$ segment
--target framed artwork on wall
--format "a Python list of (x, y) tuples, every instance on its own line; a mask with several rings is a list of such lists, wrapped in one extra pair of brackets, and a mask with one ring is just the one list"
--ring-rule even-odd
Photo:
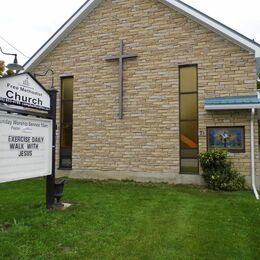
[(244, 126), (237, 126), (235, 127), (207, 127), (207, 145), (208, 149), (225, 149), (229, 151), (234, 153), (237, 152), (245, 152), (245, 133)]

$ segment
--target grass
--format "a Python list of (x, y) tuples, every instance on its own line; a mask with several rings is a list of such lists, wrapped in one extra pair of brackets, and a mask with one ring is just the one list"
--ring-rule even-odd
[(159, 184), (138, 184), (131, 182), (93, 182), (70, 180), (65, 187), (65, 201), (74, 205), (65, 211), (46, 211), (44, 203), (44, 181), (40, 179), (0, 184), (0, 259), (260, 259), (260, 202), (255, 200), (251, 192), (225, 193), (211, 192), (200, 188)]

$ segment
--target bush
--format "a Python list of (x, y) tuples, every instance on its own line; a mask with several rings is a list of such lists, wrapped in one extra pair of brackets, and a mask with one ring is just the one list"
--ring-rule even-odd
[(203, 172), (202, 176), (210, 189), (216, 190), (233, 191), (241, 190), (245, 188), (245, 181), (244, 177), (239, 174), (236, 170), (232, 168), (232, 163), (227, 160), (227, 152), (224, 150), (218, 150), (214, 149), (216, 150), (211, 150), (200, 154), (199, 157), (200, 162)]

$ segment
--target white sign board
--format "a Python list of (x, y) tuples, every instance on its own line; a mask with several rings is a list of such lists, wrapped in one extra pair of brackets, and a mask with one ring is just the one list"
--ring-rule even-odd
[(0, 183), (43, 176), (51, 175), (52, 155), (52, 120), (18, 115), (13, 115), (0, 112)]
[(8, 104), (12, 104), (20, 106), (24, 106), (44, 110), (50, 110), (50, 97), (46, 90), (28, 73), (16, 75), (15, 76), (5, 77), (0, 79), (0, 101)]

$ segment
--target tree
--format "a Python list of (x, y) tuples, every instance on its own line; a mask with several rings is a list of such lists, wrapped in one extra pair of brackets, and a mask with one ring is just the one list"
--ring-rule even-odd
[(15, 75), (15, 72), (13, 70), (9, 69), (8, 69), (5, 74), (5, 76), (11, 76)]
[(15, 75), (15, 72), (13, 70), (9, 69), (6, 71), (5, 70), (5, 62), (1, 60), (0, 61), (0, 77), (10, 76)]
[(257, 83), (257, 89), (260, 89), (260, 73), (258, 74)]
[(4, 73), (5, 67), (4, 61), (0, 60), (0, 77), (2, 77)]

